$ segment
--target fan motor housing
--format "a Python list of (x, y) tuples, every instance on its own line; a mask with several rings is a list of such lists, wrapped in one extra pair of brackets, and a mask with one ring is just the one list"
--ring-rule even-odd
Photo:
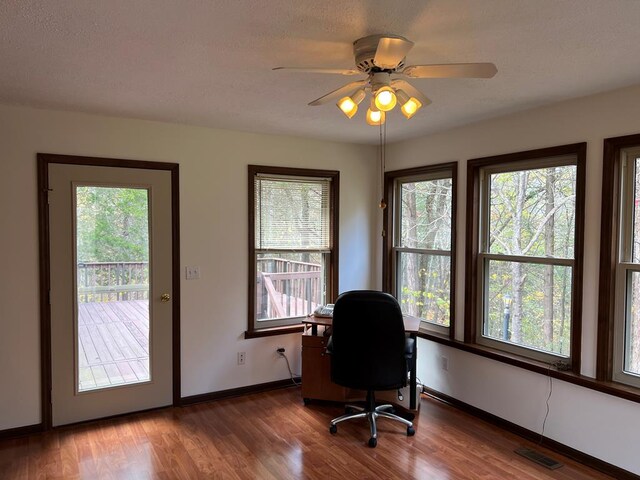
[[(353, 49), (355, 58), (355, 62), (357, 69), (367, 74), (371, 73), (373, 69), (378, 69), (378, 71), (383, 71), (374, 64), (374, 60), (378, 45), (381, 38), (395, 38), (404, 40), (408, 40), (400, 35), (386, 34), (377, 34), (361, 38), (353, 42)], [(405, 58), (403, 58), (393, 70), (386, 70), (391, 71), (402, 70), (405, 65)]]

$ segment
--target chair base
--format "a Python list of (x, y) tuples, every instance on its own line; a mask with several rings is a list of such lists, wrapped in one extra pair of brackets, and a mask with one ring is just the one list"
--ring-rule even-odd
[(407, 426), (407, 436), (413, 436), (415, 433), (412, 422), (392, 413), (388, 412), (394, 407), (390, 404), (375, 406), (375, 395), (373, 391), (367, 391), (366, 408), (356, 406), (348, 405), (347, 408), (356, 411), (351, 413), (347, 413), (332, 420), (330, 423), (329, 431), (334, 435), (337, 431), (337, 424), (343, 421), (360, 418), (367, 418), (369, 422), (371, 436), (369, 440), (368, 445), (373, 448), (377, 445), (377, 428), (376, 421), (378, 417), (387, 418), (402, 423)]

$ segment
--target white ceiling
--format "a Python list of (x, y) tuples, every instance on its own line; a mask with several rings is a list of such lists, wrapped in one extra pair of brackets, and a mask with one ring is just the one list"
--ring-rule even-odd
[(353, 68), (352, 41), (368, 34), (391, 33), (404, 36), (416, 44), (407, 57), (407, 64), (494, 62), (499, 72), (493, 79), (412, 79), (410, 83), (419, 88), (434, 102), (408, 121), (395, 111), (388, 120), (388, 141), (401, 140), (495, 116), (640, 82), (640, 62), (636, 59), (640, 42), (640, 1), (636, 0), (357, 0), (225, 0), (1, 0), (0, 5), (0, 102), (157, 120), (246, 131), (303, 136), (358, 143), (377, 143), (379, 131), (364, 122), (364, 108), (350, 121), (332, 104), (310, 108), (307, 103), (358, 77), (270, 71), (276, 66)]

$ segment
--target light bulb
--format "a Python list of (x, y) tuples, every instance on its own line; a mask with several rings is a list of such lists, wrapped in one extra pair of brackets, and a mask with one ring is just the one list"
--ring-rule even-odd
[(367, 112), (366, 120), (369, 125), (376, 126), (380, 125), (385, 123), (385, 112), (381, 111), (375, 111), (370, 108)]
[(392, 88), (388, 86), (379, 88), (375, 95), (375, 103), (378, 108), (382, 111), (389, 111), (393, 109), (397, 103), (397, 99), (395, 93)]
[(352, 118), (356, 114), (358, 107), (356, 103), (348, 96), (341, 98), (337, 103), (337, 105), (340, 109), (348, 118)]
[(351, 97), (347, 96), (340, 99), (336, 104), (340, 109), (348, 118), (352, 118), (356, 113), (358, 109), (357, 105), (362, 102), (365, 97), (365, 89), (358, 89)]
[(408, 102), (402, 105), (401, 110), (404, 116), (408, 119), (412, 118), (415, 114), (422, 106), (421, 102), (415, 98), (411, 97)]
[(397, 90), (397, 97), (401, 105), (401, 111), (404, 116), (408, 119), (412, 118), (418, 110), (422, 107), (422, 103), (414, 97), (410, 97), (402, 90)]

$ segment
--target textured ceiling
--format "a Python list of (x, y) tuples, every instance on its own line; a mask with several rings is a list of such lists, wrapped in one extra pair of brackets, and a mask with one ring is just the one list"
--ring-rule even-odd
[(640, 0), (417, 0), (411, 1), (203, 0), (1, 0), (0, 5), (0, 102), (157, 120), (254, 132), (284, 134), (359, 143), (377, 143), (378, 131), (364, 122), (364, 108), (350, 121), (332, 104), (310, 108), (307, 103), (357, 77), (270, 71), (276, 66), (353, 68), (352, 41), (368, 34), (391, 33), (404, 36), (416, 43), (407, 56), (407, 64), (478, 62), (494, 62), (499, 72), (493, 79), (420, 79), (410, 80), (434, 102), (408, 121), (395, 111), (388, 119), (388, 141), (396, 141), (495, 116), (640, 82), (640, 62), (636, 61), (640, 37)]

